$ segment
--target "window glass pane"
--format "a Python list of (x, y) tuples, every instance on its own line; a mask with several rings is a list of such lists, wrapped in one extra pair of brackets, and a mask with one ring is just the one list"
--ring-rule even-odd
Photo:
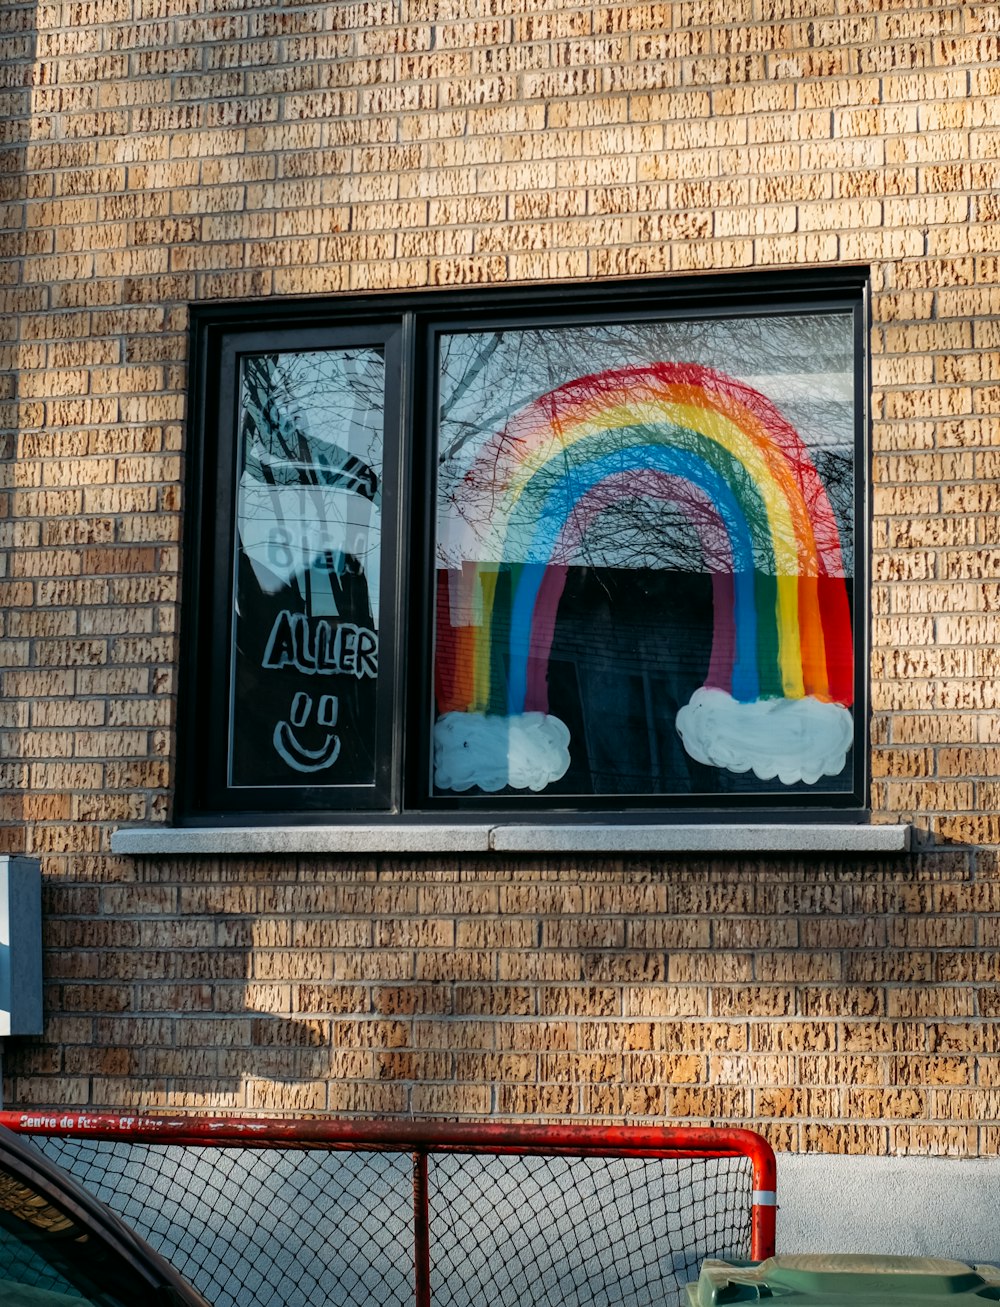
[(854, 319), (848, 310), (457, 331), (438, 336), (434, 793), (679, 796), (843, 793), (852, 791), (854, 503), (856, 441)]
[(381, 347), (362, 347), (244, 356), (239, 389), (237, 496), (230, 720), (229, 783), (233, 786), (353, 786), (373, 784), (375, 778), (384, 395), (384, 362)]

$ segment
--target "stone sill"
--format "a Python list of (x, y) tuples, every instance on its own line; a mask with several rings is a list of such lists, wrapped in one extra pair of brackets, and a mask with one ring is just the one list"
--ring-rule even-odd
[(582, 853), (616, 855), (636, 853), (726, 853), (750, 855), (774, 853), (871, 854), (905, 853), (910, 847), (910, 825), (828, 824), (689, 824), (683, 825), (595, 824), (446, 824), (231, 827), (201, 828), (152, 827), (120, 829), (112, 835), (112, 853), (130, 855), (275, 855), (320, 854), (360, 855), (524, 853), (545, 854)]

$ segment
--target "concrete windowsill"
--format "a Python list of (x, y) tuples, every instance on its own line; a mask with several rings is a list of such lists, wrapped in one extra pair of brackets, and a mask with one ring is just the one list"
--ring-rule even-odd
[(611, 856), (630, 853), (729, 853), (745, 855), (772, 853), (901, 853), (910, 849), (910, 825), (828, 824), (709, 824), (661, 825), (593, 823), (571, 824), (424, 824), (189, 828), (155, 827), (121, 829), (112, 836), (112, 852), (130, 855), (217, 855), (375, 854), (536, 853), (605, 853)]

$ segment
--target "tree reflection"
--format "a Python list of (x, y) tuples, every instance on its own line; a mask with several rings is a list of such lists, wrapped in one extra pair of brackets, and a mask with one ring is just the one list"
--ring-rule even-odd
[[(690, 360), (738, 378), (769, 397), (804, 439), (836, 515), (846, 567), (851, 570), (854, 469), (853, 344), (851, 318), (848, 314), (808, 313), (610, 323), (444, 334), (439, 339), (438, 372), (439, 562), (454, 566), (453, 540), (459, 536), (472, 548), (488, 547), (498, 504), (495, 495), (503, 474), (494, 477), (492, 495), (485, 483), (472, 486), (468, 474), (485, 441), (507, 430), (512, 415), (574, 378), (669, 360)], [(597, 562), (610, 551), (655, 565), (685, 568), (695, 562), (696, 549), (683, 512), (639, 497), (611, 512), (582, 547), (581, 561)], [(496, 468), (517, 458), (516, 440), (501, 437), (492, 443)], [(802, 482), (810, 514), (815, 514), (814, 485)]]

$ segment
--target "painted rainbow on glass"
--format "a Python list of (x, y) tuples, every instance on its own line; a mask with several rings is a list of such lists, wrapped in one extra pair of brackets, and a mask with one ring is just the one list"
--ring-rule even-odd
[[(439, 788), (542, 788), (568, 767), (568, 730), (548, 713), (548, 664), (558, 608), (569, 569), (594, 519), (619, 501), (639, 497), (669, 501), (686, 516), (700, 542), (705, 569), (712, 574), (713, 624), (711, 656), (703, 686), (677, 714), (676, 727), (688, 753), (703, 763), (791, 783), (840, 772), (852, 739), (853, 657), (850, 607), (837, 522), (825, 489), (801, 437), (766, 397), (740, 381), (696, 364), (655, 363), (580, 377), (534, 400), (484, 443), (464, 479), (469, 494), (489, 497), (494, 558), (438, 573), (436, 780)], [(487, 786), (469, 770), (469, 756), (504, 742), (512, 764), (494, 769)], [(493, 623), (498, 575), (509, 573), (509, 620)], [(537, 772), (523, 752), (539, 754)]]

